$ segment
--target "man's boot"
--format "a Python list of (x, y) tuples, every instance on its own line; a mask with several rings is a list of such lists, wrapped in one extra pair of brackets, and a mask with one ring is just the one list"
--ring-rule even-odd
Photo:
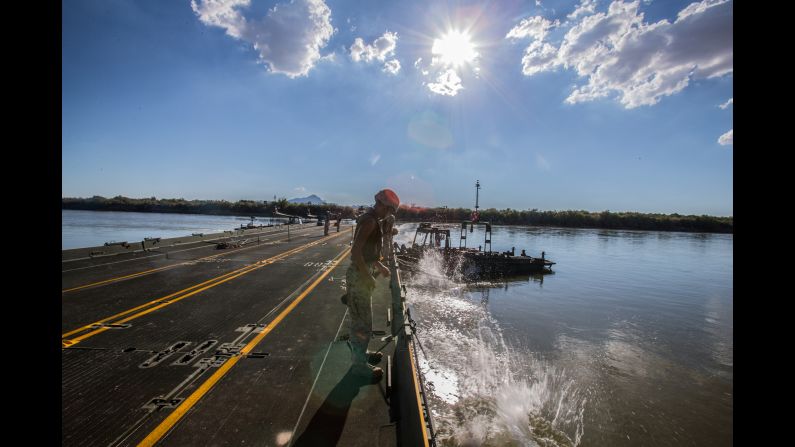
[(383, 353), (379, 351), (377, 352), (367, 351), (367, 353), (368, 363), (372, 365), (376, 365), (380, 363), (383, 357)]
[(375, 367), (365, 364), (356, 364), (351, 367), (351, 371), (354, 375), (358, 377), (366, 380), (371, 383), (378, 383), (382, 379), (383, 375), (383, 371), (381, 368)]

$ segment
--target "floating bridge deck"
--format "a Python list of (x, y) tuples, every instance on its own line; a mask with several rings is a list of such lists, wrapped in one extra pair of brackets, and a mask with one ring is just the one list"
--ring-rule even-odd
[[(379, 366), (390, 373), (377, 385), (362, 381), (349, 373), (350, 354), (346, 341), (349, 316), (339, 297), (344, 293), (345, 272), (350, 262), (351, 226), (324, 235), (322, 227), (309, 224), (285, 226), (235, 231), (234, 237), (247, 243), (218, 250), (214, 242), (229, 240), (231, 234), (203, 235), (90, 249), (66, 250), (62, 252), (62, 444), (68, 446), (119, 446), (142, 445), (185, 446), (365, 446), (428, 445), (433, 443), (407, 326), (387, 320), (404, 314), (406, 309), (394, 306), (400, 296), (399, 273), (390, 280), (379, 277), (373, 299), (373, 337), (369, 349), (383, 348), (384, 358)], [(403, 338), (381, 341), (397, 327)]]

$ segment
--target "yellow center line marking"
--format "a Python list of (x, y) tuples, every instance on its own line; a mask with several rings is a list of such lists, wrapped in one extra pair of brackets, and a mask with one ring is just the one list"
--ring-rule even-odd
[[(177, 302), (194, 295), (203, 291), (244, 275), (252, 271), (270, 264), (284, 258), (288, 254), (285, 254), (263, 261), (263, 264), (258, 264), (253, 267), (229, 277), (220, 280), (194, 291), (173, 299), (160, 303), (159, 302), (164, 300), (157, 300), (152, 303), (159, 303), (159, 304), (128, 317), (114, 322), (113, 324), (123, 324)], [(103, 327), (93, 331), (72, 339), (68, 340), (70, 346), (83, 340), (103, 332), (110, 328)]]
[[(241, 276), (290, 256), (311, 247), (338, 236), (343, 233), (338, 233), (293, 249), (280, 254), (244, 267), (160, 298), (151, 301), (117, 314), (75, 329), (66, 333), (62, 334), (62, 349), (71, 346), (83, 340), (108, 330), (108, 327), (94, 328), (92, 326), (108, 322), (142, 309), (149, 308), (124, 319), (112, 322), (112, 324), (122, 324), (147, 314), (171, 304)], [(87, 330), (93, 330), (78, 337), (66, 340), (68, 336)], [(189, 292), (182, 296), (175, 297), (185, 292)]]
[[(251, 249), (259, 246), (259, 244), (248, 247), (245, 247), (206, 257), (171, 265), (148, 270), (131, 274), (125, 276), (117, 277), (93, 283), (84, 285), (62, 290), (63, 293), (79, 290), (86, 288), (98, 286), (146, 275), (160, 271), (207, 260), (245, 250)], [(282, 242), (286, 239), (282, 239), (272, 242)], [(296, 230), (301, 232), (302, 229)]]
[(348, 255), (351, 249), (347, 248), (332, 262), (332, 266), (324, 272), (268, 325), (240, 351), (239, 355), (230, 358), (210, 377), (203, 383), (146, 437), (139, 443), (138, 447), (152, 446), (156, 443), (181, 420), (184, 415), (206, 394), (210, 391), (221, 378), (242, 358), (246, 355), (276, 327), (331, 271), (335, 269), (341, 260)]
[(72, 288), (62, 290), (62, 293), (64, 293), (105, 284), (148, 274), (176, 267), (186, 263), (181, 263), (153, 269), (135, 273), (128, 275), (109, 279), (89, 284)]
[[(257, 266), (257, 263), (255, 263), (236, 270), (189, 287), (160, 298), (151, 301), (127, 310), (109, 317), (105, 318), (84, 326), (78, 328), (66, 333), (62, 334), (62, 339), (75, 333), (90, 329), (95, 325), (101, 324), (124, 316), (136, 311), (159, 303), (191, 290), (204, 286), (234, 274)], [(264, 262), (270, 261), (270, 259), (263, 261)], [(281, 256), (280, 254), (275, 257)]]

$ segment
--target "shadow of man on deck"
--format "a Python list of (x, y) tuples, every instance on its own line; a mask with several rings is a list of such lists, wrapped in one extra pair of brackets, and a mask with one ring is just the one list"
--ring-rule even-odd
[(323, 403), (318, 409), (300, 436), (291, 446), (300, 447), (336, 446), (346, 422), (347, 416), (353, 401), (358, 394), (361, 387), (372, 384), (367, 379), (354, 375), (349, 368), (345, 375), (329, 394)]

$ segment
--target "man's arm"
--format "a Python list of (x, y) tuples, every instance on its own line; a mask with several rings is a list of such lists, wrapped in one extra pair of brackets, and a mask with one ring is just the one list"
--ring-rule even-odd
[(384, 264), (379, 261), (378, 260), (375, 264), (376, 267), (379, 271), (382, 274), (386, 277), (389, 277), (391, 274), (389, 270)]

